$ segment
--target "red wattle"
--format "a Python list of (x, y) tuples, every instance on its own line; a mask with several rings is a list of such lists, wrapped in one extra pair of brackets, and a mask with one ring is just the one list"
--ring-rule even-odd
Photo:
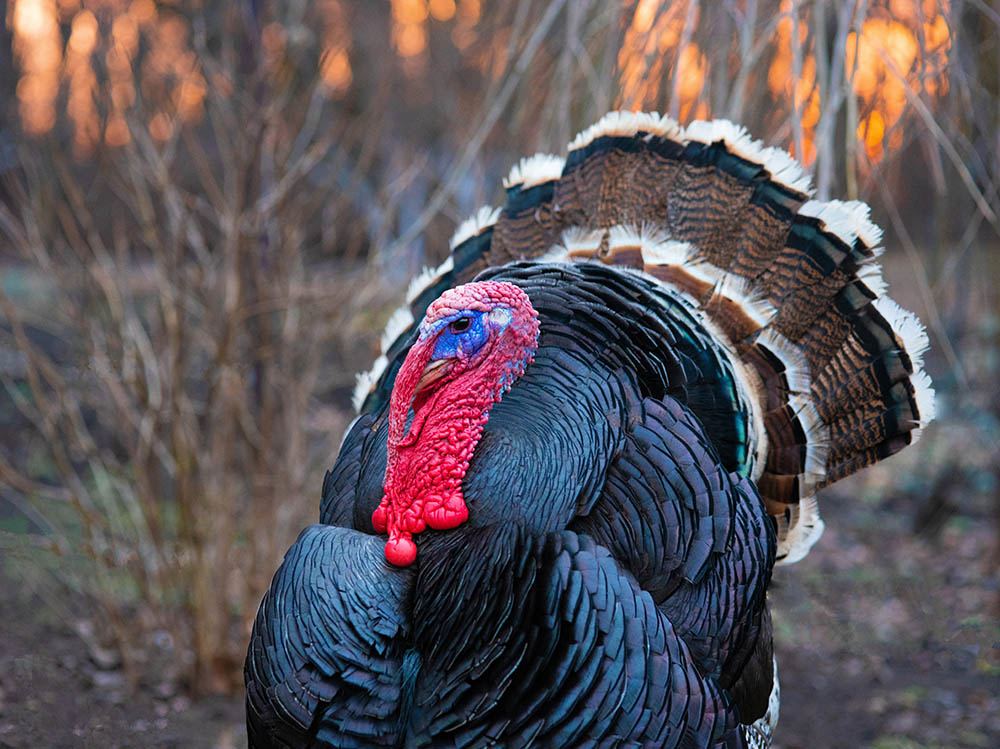
[(468, 518), (468, 510), (464, 503), (461, 499), (450, 498), (445, 504), (425, 511), (426, 524), (433, 529), (440, 530), (447, 530), (457, 527), (465, 522)]
[(415, 544), (410, 536), (407, 532), (403, 531), (396, 537), (390, 537), (385, 546), (385, 556), (388, 562), (396, 566), (404, 567), (412, 564), (416, 557), (417, 549)]
[(389, 498), (383, 497), (380, 504), (372, 514), (372, 524), (376, 532), (381, 533), (386, 532), (388, 524)]

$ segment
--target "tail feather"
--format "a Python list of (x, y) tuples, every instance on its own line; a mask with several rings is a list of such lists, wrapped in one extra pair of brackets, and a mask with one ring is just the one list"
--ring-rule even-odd
[[(410, 288), (407, 311), (394, 316), (382, 346), (389, 359), (403, 346), (429, 303), (447, 288), (468, 281), (485, 268), (519, 260), (606, 263), (649, 275), (688, 302), (733, 362), (754, 415), (752, 474), (779, 529), (779, 556), (790, 562), (804, 555), (823, 529), (814, 497), (815, 491), (912, 443), (934, 415), (934, 390), (921, 364), (928, 338), (916, 318), (888, 299), (878, 263), (880, 234), (863, 203), (810, 200), (808, 178), (789, 154), (754, 141), (743, 128), (726, 121), (696, 122), (685, 127), (655, 114), (612, 112), (572, 140), (566, 159), (541, 153), (518, 163), (506, 178), (507, 202), (502, 209), (485, 208), (460, 226), (452, 241), (452, 256), (442, 266), (421, 276)], [(360, 378), (356, 401), (362, 404), (384, 372), (385, 357), (379, 370)]]
[(503, 182), (504, 188), (509, 190), (514, 189), (524, 190), (534, 186), (560, 179), (565, 163), (565, 159), (551, 154), (538, 153), (531, 157), (522, 159), (512, 167), (507, 177)]

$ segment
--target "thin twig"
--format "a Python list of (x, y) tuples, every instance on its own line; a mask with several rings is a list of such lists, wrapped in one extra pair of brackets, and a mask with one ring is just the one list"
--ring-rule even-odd
[(956, 379), (963, 389), (968, 387), (968, 379), (963, 366), (951, 342), (951, 338), (944, 326), (928, 280), (927, 272), (920, 254), (899, 212), (895, 199), (881, 174), (876, 172), (876, 179), (883, 202), (895, 230), (906, 252), (915, 276), (935, 338), (945, 355)]
[(439, 188), (433, 193), (426, 206), (417, 218), (381, 255), (388, 258), (395, 257), (400, 248), (408, 245), (421, 234), (431, 219), (438, 214), (445, 202), (450, 198), (467, 169), (479, 152), (485, 139), (503, 112), (534, 57), (542, 41), (548, 33), (558, 14), (565, 5), (566, 0), (556, 0), (549, 4), (545, 14), (532, 33), (507, 79), (482, 119), (479, 126), (469, 140), (460, 157), (449, 170)]

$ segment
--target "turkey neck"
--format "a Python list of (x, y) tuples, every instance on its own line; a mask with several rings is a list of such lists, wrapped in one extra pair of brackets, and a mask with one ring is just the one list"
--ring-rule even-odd
[[(410, 350), (397, 377), (391, 397), (384, 498), (371, 517), (377, 531), (389, 531), (385, 557), (392, 563), (403, 567), (415, 561), (417, 550), (412, 536), (428, 527), (442, 531), (458, 527), (469, 518), (462, 490), (462, 482), (492, 407), (524, 372), (537, 346), (538, 330), (537, 316), (526, 295), (511, 284), (493, 284), (499, 297), (505, 290), (520, 306), (506, 311), (507, 323), (498, 323), (488, 344), (471, 357), (449, 356), (432, 360), (438, 338), (425, 331)], [(434, 377), (427, 386), (429, 374)]]
[(480, 438), (490, 409), (497, 397), (493, 392), (481, 393), (475, 388), (478, 372), (467, 372), (431, 394), (418, 406), (406, 431), (390, 428), (385, 486), (386, 494), (398, 514), (396, 522), (411, 533), (423, 531), (425, 523), (436, 530), (458, 526), (467, 516), (461, 489), (461, 483), (476, 445)]

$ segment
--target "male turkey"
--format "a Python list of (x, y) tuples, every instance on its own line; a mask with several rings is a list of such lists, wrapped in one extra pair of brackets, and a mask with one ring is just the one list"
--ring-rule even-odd
[(877, 263), (879, 233), (861, 203), (815, 202), (799, 167), (784, 151), (763, 148), (728, 121), (678, 124), (651, 114), (611, 113), (572, 141), (567, 158), (537, 155), (511, 170), (503, 209), (484, 209), (457, 230), (447, 262), (417, 279), (383, 339), (383, 354), (355, 393), (359, 413), (323, 486), (320, 524), (305, 529), (279, 569), (258, 613), (245, 667), (248, 729), (252, 746), (767, 746), (778, 714), (778, 688), (765, 595), (774, 563), (799, 560), (822, 533), (815, 491), (912, 443), (933, 415), (933, 391), (919, 360), (928, 342), (918, 321), (887, 298)]

